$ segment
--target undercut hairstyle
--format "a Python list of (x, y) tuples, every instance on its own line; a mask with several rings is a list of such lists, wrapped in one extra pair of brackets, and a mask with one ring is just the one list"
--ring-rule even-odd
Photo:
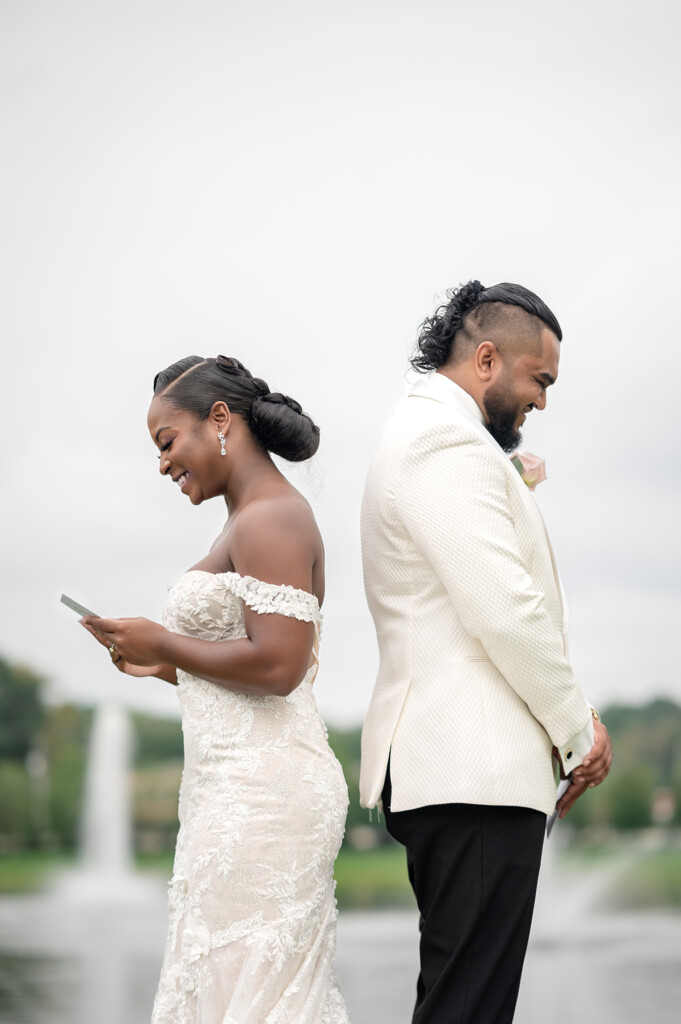
[(192, 413), (200, 420), (207, 419), (215, 402), (224, 402), (232, 413), (241, 416), (248, 425), (253, 435), (265, 450), (294, 462), (303, 461), (313, 456), (319, 447), (320, 429), (295, 400), (278, 392), (272, 392), (264, 380), (254, 377), (238, 359), (220, 355), (215, 358), (190, 356), (176, 362), (156, 375), (153, 386), (154, 396), (161, 396), (175, 407)]
[(502, 283), (486, 288), (476, 279), (447, 292), (448, 303), (441, 305), (432, 316), (425, 319), (420, 327), (414, 355), (410, 361), (413, 368), (421, 373), (435, 370), (451, 360), (457, 361), (460, 347), (462, 359), (486, 338), (497, 343), (503, 338), (514, 339), (521, 331), (525, 336), (534, 335), (539, 345), (542, 326), (548, 327), (556, 336), (558, 341), (562, 341), (562, 331), (555, 315), (537, 295), (525, 287), (511, 283)]

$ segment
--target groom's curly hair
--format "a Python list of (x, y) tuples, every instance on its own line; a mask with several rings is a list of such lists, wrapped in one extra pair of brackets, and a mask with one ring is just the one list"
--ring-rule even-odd
[[(525, 287), (511, 283), (501, 283), (487, 288), (475, 279), (447, 292), (448, 303), (441, 305), (431, 317), (426, 318), (420, 326), (415, 353), (410, 361), (413, 368), (421, 373), (436, 370), (450, 360), (458, 332), (474, 325), (476, 336), (502, 328), (516, 330), (522, 320), (524, 329), (536, 327), (537, 338), (541, 330), (540, 321), (562, 341), (562, 331), (555, 315), (537, 295)], [(534, 324), (528, 318), (534, 318)]]

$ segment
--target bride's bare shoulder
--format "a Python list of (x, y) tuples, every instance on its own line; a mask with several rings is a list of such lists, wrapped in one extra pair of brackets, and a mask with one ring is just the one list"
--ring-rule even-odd
[(269, 537), (290, 540), (291, 533), (298, 533), (310, 543), (319, 532), (312, 508), (302, 494), (293, 488), (284, 491), (261, 497), (245, 506), (234, 520), (232, 537), (247, 541), (252, 538), (262, 540), (264, 533)]
[(292, 489), (288, 492), (274, 495), (251, 503), (241, 511), (235, 521), (229, 544), (230, 557), (236, 572), (275, 583), (287, 583), (309, 591), (316, 570), (323, 566), (323, 544), (311, 507), (300, 493)]
[(233, 571), (267, 581), (283, 582), (309, 589), (311, 577), (317, 582), (323, 577), (324, 551), (322, 539), (311, 507), (306, 499), (293, 487), (276, 493), (257, 498), (231, 515), (222, 531), (213, 543), (208, 554), (192, 568), (215, 573)]

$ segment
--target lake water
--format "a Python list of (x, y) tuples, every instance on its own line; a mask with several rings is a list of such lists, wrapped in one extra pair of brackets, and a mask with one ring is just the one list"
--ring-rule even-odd
[[(71, 898), (66, 890), (60, 898), (41, 896), (0, 899), (0, 1024), (148, 1024), (165, 937), (165, 897), (162, 886), (151, 885), (106, 907)], [(588, 908), (597, 882), (590, 876), (568, 881), (553, 876), (550, 864), (543, 875), (515, 1024), (571, 1024), (588, 1018), (602, 1024), (678, 1024), (681, 1002), (681, 915), (662, 914), (619, 915), (598, 913)], [(342, 913), (339, 921), (337, 967), (353, 1024), (410, 1024), (418, 959), (418, 921), (415, 912)]]
[[(638, 915), (631, 917), (592, 918), (583, 936), (536, 933), (530, 942), (515, 1019), (516, 1024), (570, 1024), (587, 1020), (605, 1024), (677, 1024), (681, 1018), (681, 918), (664, 915)], [(413, 914), (347, 915), (339, 922), (338, 969), (353, 1024), (410, 1024), (417, 969), (418, 920)]]

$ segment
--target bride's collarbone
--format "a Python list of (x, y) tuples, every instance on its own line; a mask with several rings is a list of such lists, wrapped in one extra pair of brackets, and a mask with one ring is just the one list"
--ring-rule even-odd
[(212, 544), (208, 553), (187, 571), (200, 571), (217, 575), (218, 574), (236, 572), (229, 550), (229, 521), (223, 530)]

